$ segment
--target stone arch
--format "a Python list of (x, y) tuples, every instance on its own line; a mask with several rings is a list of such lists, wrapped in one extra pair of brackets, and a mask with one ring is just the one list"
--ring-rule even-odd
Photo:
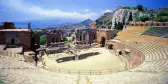
[(86, 32), (84, 30), (82, 33), (82, 37), (83, 39), (81, 40), (85, 41), (86, 39)]
[(121, 55), (122, 55), (122, 51), (119, 51), (118, 54)]
[(156, 23), (157, 26), (159, 26), (159, 23)]
[(82, 39), (82, 35), (80, 33), (79, 38), (80, 42)]
[(94, 34), (94, 39), (97, 39), (96, 34)]
[(13, 38), (11, 38), (10, 43), (12, 45), (16, 44), (15, 43), (15, 39)]
[(101, 40), (101, 47), (104, 47), (105, 45), (106, 40), (105, 37), (102, 37)]
[(54, 37), (52, 37), (52, 43), (54, 43)]

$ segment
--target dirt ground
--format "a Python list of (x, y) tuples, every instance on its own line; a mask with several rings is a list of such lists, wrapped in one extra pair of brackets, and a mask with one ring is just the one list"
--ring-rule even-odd
[[(59, 63), (56, 62), (57, 54), (53, 54), (48, 56), (44, 55), (46, 56), (42, 56), (44, 57), (45, 65), (47, 66), (60, 68), (69, 69), (85, 70), (98, 70), (109, 69), (118, 68), (125, 67), (124, 63), (122, 63), (120, 59), (107, 49), (103, 48), (91, 48), (87, 50), (83, 50), (80, 52), (78, 53), (93, 52), (91, 51), (97, 52), (101, 53), (100, 54), (86, 58), (86, 59), (75, 61), (71, 61)], [(65, 54), (61, 53), (63, 54), (58, 54), (61, 55), (68, 55), (66, 54)]]

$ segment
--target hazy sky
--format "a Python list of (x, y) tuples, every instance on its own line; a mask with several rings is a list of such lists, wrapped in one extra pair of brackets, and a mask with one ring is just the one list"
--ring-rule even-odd
[(53, 19), (63, 18), (70, 19), (82, 20), (90, 18), (90, 19), (94, 19), (98, 17), (104, 13), (104, 12), (108, 12), (113, 11), (116, 7), (117, 6), (136, 6), (137, 4), (141, 4), (149, 9), (161, 7), (168, 6), (168, 0), (0, 0), (0, 21), (19, 21), (28, 20)]

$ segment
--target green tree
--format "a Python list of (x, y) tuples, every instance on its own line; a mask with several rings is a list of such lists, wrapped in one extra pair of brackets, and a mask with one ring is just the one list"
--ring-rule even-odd
[(149, 20), (151, 19), (147, 16), (137, 16), (136, 19), (136, 21), (140, 21), (144, 22)]
[(157, 17), (164, 16), (168, 16), (168, 13), (166, 12), (161, 12), (157, 14)]
[(139, 3), (136, 7), (136, 9), (140, 10), (138, 11), (143, 11), (144, 9), (142, 5), (140, 4)]
[(164, 16), (160, 16), (159, 18), (158, 16), (156, 21), (161, 22), (168, 22), (168, 17)]
[(46, 42), (46, 35), (42, 35), (40, 38), (40, 45), (44, 45)]
[(118, 25), (115, 21), (115, 25), (114, 29), (121, 30), (123, 29), (124, 24), (120, 22), (118, 22)]
[(65, 42), (67, 42), (69, 40), (65, 37), (63, 37), (62, 41)]

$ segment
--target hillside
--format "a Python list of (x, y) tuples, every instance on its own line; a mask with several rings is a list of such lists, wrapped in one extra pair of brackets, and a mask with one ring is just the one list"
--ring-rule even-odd
[(166, 7), (160, 8), (156, 8), (148, 11), (153, 12), (168, 12), (168, 6)]
[(115, 11), (110, 13), (106, 13), (98, 18), (97, 20), (96, 18), (96, 23), (98, 27), (103, 25), (107, 25), (109, 29), (117, 29), (122, 30), (122, 29), (124, 25), (129, 23), (131, 21), (144, 21), (142, 22), (149, 21), (165, 22), (167, 22), (168, 20), (168, 7), (160, 8), (149, 10), (148, 10), (141, 5), (136, 6), (138, 7), (120, 7), (122, 6), (117, 7)]
[(93, 21), (89, 19), (87, 19), (78, 23), (71, 24), (67, 24), (63, 25), (50, 28), (46, 28), (49, 29), (54, 29), (52, 28), (56, 29), (55, 28), (59, 29), (63, 29), (74, 28), (78, 28), (85, 27), (89, 27), (90, 25)]
[(111, 25), (111, 22), (112, 18), (111, 20), (113, 13), (107, 12), (109, 13), (103, 13), (105, 14), (101, 16), (97, 19), (96, 20), (97, 26), (101, 26), (102, 24), (106, 24)]

